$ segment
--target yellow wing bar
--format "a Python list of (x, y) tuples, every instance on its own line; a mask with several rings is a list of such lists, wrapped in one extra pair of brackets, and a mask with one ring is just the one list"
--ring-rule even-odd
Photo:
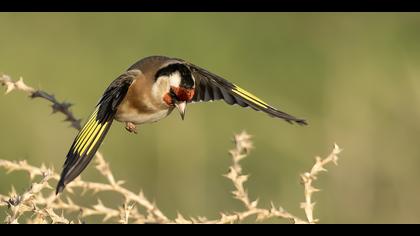
[(235, 87), (232, 91), (247, 100), (257, 104), (258, 105), (264, 108), (268, 108), (269, 106), (268, 104), (263, 101), (259, 98), (247, 91), (243, 89), (236, 85), (234, 85)]
[(95, 144), (99, 139), (107, 126), (109, 121), (107, 121), (107, 122), (100, 124), (96, 118), (97, 117), (98, 109), (96, 109), (82, 129), (77, 137), (76, 136), (75, 145), (73, 151), (74, 154), (78, 154), (80, 156), (88, 149), (87, 155), (88, 154), (89, 154), (92, 149), (95, 145)]

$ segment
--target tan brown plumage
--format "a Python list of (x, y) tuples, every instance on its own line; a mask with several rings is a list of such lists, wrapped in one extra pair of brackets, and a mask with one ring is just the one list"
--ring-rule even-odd
[(137, 132), (135, 125), (156, 122), (168, 116), (176, 107), (179, 111), (183, 119), (187, 103), (196, 102), (205, 102), (215, 100), (222, 100), (231, 105), (235, 104), (245, 107), (250, 107), (255, 110), (264, 112), (271, 116), (280, 118), (290, 123), (306, 125), (306, 121), (287, 114), (269, 105), (258, 97), (217, 75), (184, 60), (162, 56), (150, 56), (142, 59), (135, 63), (109, 85), (99, 101), (95, 110), (76, 137), (66, 157), (61, 177), (57, 186), (57, 193), (62, 191), (66, 185), (79, 175), (86, 167), (95, 154), (106, 135), (114, 120), (126, 123), (126, 129), (130, 132)]

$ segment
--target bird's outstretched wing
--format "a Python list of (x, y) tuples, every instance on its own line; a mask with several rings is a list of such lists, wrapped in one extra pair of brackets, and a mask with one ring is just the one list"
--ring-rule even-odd
[(67, 184), (76, 178), (86, 167), (92, 159), (102, 142), (112, 124), (118, 106), (125, 96), (132, 82), (137, 75), (137, 71), (127, 71), (111, 83), (102, 96), (97, 105), (95, 110), (77, 135), (67, 155), (56, 191), (57, 194), (63, 190)]
[(257, 111), (263, 111), (271, 116), (281, 118), (290, 123), (294, 122), (301, 125), (308, 125), (304, 119), (300, 119), (281, 111), (269, 105), (265, 102), (251, 93), (228, 81), (198, 66), (184, 61), (189, 67), (195, 79), (195, 94), (192, 101), (194, 102), (218, 100), (222, 99), (230, 105), (237, 104), (243, 107), (250, 107)]

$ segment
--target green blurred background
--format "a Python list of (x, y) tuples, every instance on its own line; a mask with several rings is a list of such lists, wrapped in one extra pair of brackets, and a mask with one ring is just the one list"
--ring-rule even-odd
[[(323, 223), (420, 223), (419, 147), (420, 87), (420, 15), (415, 13), (121, 13), (1, 13), (0, 18), (0, 72), (16, 78), (22, 76), (28, 84), (54, 93), (58, 99), (74, 103), (73, 111), (77, 117), (86, 118), (109, 83), (139, 58), (157, 54), (183, 58), (210, 70), (242, 86), (280, 109), (309, 121), (309, 127), (291, 125), (261, 113), (220, 102), (190, 105), (184, 122), (176, 113), (158, 123), (140, 126), (138, 135), (128, 134), (121, 123), (115, 123), (101, 149), (118, 179), (124, 179), (128, 188), (136, 192), (141, 189), (171, 218), (179, 212), (186, 216), (218, 217), (219, 212), (240, 210), (242, 205), (231, 197), (232, 184), (223, 176), (231, 161), (226, 152), (232, 147), (232, 135), (244, 130), (252, 134), (255, 147), (250, 157), (243, 161), (244, 171), (251, 175), (247, 187), (252, 198), (259, 198), (261, 206), (268, 207), (270, 200), (303, 217), (299, 204), (304, 198), (298, 175), (311, 167), (316, 155), (324, 156), (330, 152), (335, 141), (344, 149), (340, 163), (317, 181), (315, 185), (324, 191), (315, 194), (316, 203), (315, 214)], [(76, 132), (63, 122), (63, 115), (51, 115), (51, 110), (43, 100), (29, 100), (20, 92), (0, 97), (0, 159), (18, 160), (25, 159), (36, 166), (45, 163), (59, 171)], [(20, 193), (28, 186), (27, 175), (22, 173), (7, 174), (0, 170), (0, 193), (6, 194), (13, 184)], [(82, 174), (85, 180), (102, 180), (92, 165)], [(119, 202), (121, 198), (103, 195), (104, 202)], [(95, 199), (89, 194), (76, 200), (81, 203)], [(88, 218), (86, 222), (98, 222), (96, 218)]]

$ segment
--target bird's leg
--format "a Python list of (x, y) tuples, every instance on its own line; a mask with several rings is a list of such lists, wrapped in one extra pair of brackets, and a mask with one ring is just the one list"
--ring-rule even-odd
[(131, 122), (124, 122), (126, 123), (126, 127), (125, 127), (128, 132), (129, 130), (129, 132), (137, 134), (137, 128), (135, 124)]

